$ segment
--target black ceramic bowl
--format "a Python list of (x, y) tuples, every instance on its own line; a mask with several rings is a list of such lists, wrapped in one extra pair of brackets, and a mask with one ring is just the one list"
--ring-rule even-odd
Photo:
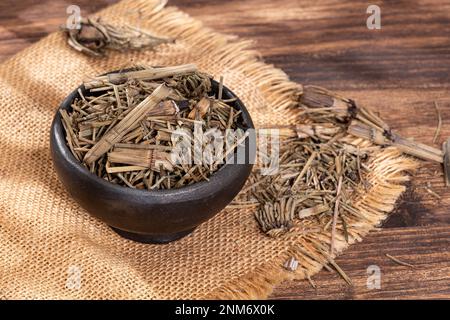
[[(67, 145), (59, 111), (59, 109), (54, 118), (51, 128), (51, 148), (53, 163), (59, 178), (67, 190), (78, 203), (92, 215), (112, 227), (119, 235), (132, 240), (147, 243), (165, 243), (179, 239), (189, 234), (199, 225), (212, 217), (226, 206), (240, 191), (251, 171), (253, 160), (247, 151), (246, 164), (225, 164), (211, 176), (209, 180), (196, 183), (176, 189), (151, 191), (128, 188), (111, 183), (91, 173), (75, 159)], [(237, 99), (233, 104), (234, 108), (241, 111), (241, 126), (244, 130), (254, 128), (250, 115), (241, 101)], [(80, 95), (75, 89), (61, 104), (62, 109), (71, 110), (71, 102)], [(235, 98), (235, 95), (224, 86), (223, 91), (223, 99)], [(218, 93), (218, 82), (212, 81), (212, 93)], [(245, 143), (249, 145), (249, 137)], [(82, 85), (80, 90), (85, 91)]]

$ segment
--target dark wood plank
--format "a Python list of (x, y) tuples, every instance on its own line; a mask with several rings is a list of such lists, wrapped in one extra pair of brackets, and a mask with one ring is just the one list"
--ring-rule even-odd
[[(448, 250), (450, 243), (450, 229), (445, 226), (384, 229), (374, 232), (361, 243), (354, 246), (336, 261), (353, 281), (353, 287), (348, 286), (336, 273), (322, 271), (313, 278), (317, 286), (317, 290), (311, 287), (309, 283), (304, 281), (293, 281), (285, 282), (273, 293), (272, 298), (277, 299), (425, 299), (436, 299), (449, 298), (450, 290), (450, 254)], [(381, 273), (380, 289), (367, 289), (368, 275), (367, 268), (374, 265), (379, 266)], [(414, 268), (398, 265), (384, 255), (389, 254), (414, 266)]]
[[(369, 31), (366, 27), (367, 3), (356, 1), (326, 0), (322, 1), (302, 0), (275, 1), (271, 0), (223, 1), (202, 0), (196, 1), (176, 0), (169, 3), (177, 6), (219, 31), (234, 34), (256, 41), (256, 48), (262, 52), (265, 61), (285, 70), (293, 80), (306, 84), (317, 84), (338, 91), (379, 112), (399, 133), (425, 143), (431, 144), (437, 122), (434, 100), (438, 102), (443, 118), (442, 134), (436, 147), (450, 134), (449, 120), (450, 112), (450, 99), (448, 95), (450, 83), (450, 3), (437, 0), (417, 0), (379, 1), (382, 17), (382, 30)], [(323, 299), (450, 298), (450, 264), (449, 249), (450, 215), (447, 208), (450, 204), (450, 194), (444, 186), (440, 165), (427, 163), (415, 174), (409, 187), (398, 207), (381, 230), (371, 234), (361, 243), (353, 246), (337, 261), (355, 282), (355, 287), (347, 287), (337, 275), (323, 272), (314, 277), (319, 287), (315, 291), (304, 281), (285, 282), (274, 291), (272, 298), (289, 299)], [(20, 1), (4, 0), (0, 2), (0, 62), (58, 28), (66, 19), (66, 8), (73, 1), (29, 0)], [(366, 290), (366, 268), (376, 263), (382, 270), (382, 290)], [(101, 0), (97, 1), (79, 0), (78, 4), (84, 16), (118, 0)], [(414, 270), (399, 266), (384, 256), (386, 252), (418, 266)], [(428, 182), (439, 199), (424, 190)]]

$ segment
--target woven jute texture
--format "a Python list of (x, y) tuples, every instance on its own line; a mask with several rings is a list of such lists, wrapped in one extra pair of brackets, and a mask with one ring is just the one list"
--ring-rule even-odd
[[(93, 218), (74, 202), (58, 180), (52, 165), (49, 149), (49, 128), (58, 104), (88, 75), (95, 75), (136, 63), (155, 65), (170, 65), (194, 63), (201, 69), (215, 76), (224, 76), (225, 82), (243, 101), (248, 108), (257, 126), (295, 123), (297, 117), (292, 108), (295, 104), (293, 93), (298, 91), (299, 85), (289, 81), (283, 72), (259, 61), (259, 54), (251, 49), (252, 43), (212, 31), (177, 9), (154, 1), (123, 1), (96, 14), (113, 23), (137, 24), (156, 35), (177, 38), (176, 43), (159, 46), (156, 50), (125, 53), (111, 52), (103, 59), (86, 57), (68, 47), (61, 32), (52, 34), (0, 65), (0, 299), (146, 299), (265, 298), (281, 280), (310, 277), (332, 259), (327, 254), (330, 243), (330, 233), (312, 219), (300, 221), (296, 231), (276, 240), (261, 234), (251, 210), (225, 210), (195, 230), (193, 234), (168, 245), (144, 245), (123, 239), (101, 222)], [(368, 177), (371, 185), (363, 197), (356, 199), (354, 205), (361, 213), (348, 219), (349, 244), (338, 231), (335, 246), (339, 253), (349, 245), (359, 240), (385, 218), (404, 189), (403, 182), (408, 178), (405, 172), (416, 165), (393, 149), (384, 149), (370, 161), (371, 172)], [(297, 272), (288, 272), (281, 266), (291, 256), (299, 261)], [(73, 277), (79, 277), (81, 286), (73, 285)], [(304, 229), (317, 231), (304, 234)]]

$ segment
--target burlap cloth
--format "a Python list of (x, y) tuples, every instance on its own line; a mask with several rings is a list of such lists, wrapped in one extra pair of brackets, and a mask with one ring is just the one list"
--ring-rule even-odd
[[(73, 201), (58, 180), (52, 165), (49, 149), (49, 128), (57, 106), (88, 75), (96, 75), (134, 63), (143, 62), (153, 65), (169, 65), (193, 63), (214, 76), (224, 75), (225, 82), (243, 101), (250, 111), (256, 125), (295, 123), (296, 115), (290, 107), (294, 105), (293, 93), (299, 86), (289, 81), (283, 72), (259, 61), (259, 54), (249, 48), (251, 43), (212, 31), (174, 7), (165, 8), (157, 1), (124, 1), (97, 13), (110, 22), (136, 24), (158, 35), (177, 38), (177, 43), (161, 46), (157, 50), (128, 53), (111, 52), (107, 58), (98, 59), (87, 57), (70, 49), (61, 33), (52, 34), (5, 62), (0, 67), (0, 298), (53, 299), (98, 299), (265, 298), (275, 285), (285, 279), (310, 277), (332, 258), (327, 255), (331, 234), (312, 219), (299, 222), (298, 231), (276, 240), (261, 234), (251, 210), (225, 210), (182, 240), (166, 245), (144, 245), (123, 239), (101, 222), (93, 218)], [(414, 167), (414, 162), (402, 157), (393, 149), (386, 149), (372, 159), (369, 179), (372, 186), (365, 195), (355, 201), (361, 215), (348, 218), (350, 244), (361, 240), (364, 235), (386, 217), (405, 187), (400, 184), (408, 178), (404, 171)], [(281, 266), (291, 255), (301, 262), (296, 272), (287, 271)], [(81, 286), (67, 286), (74, 270), (78, 272)], [(340, 232), (337, 236), (336, 248), (340, 252), (348, 246)], [(319, 230), (307, 233), (303, 230)]]

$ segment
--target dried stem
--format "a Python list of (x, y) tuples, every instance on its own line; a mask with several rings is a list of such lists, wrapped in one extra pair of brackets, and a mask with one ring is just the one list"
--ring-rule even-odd
[(183, 75), (193, 73), (197, 71), (197, 67), (193, 64), (182, 65), (156, 68), (149, 68), (142, 70), (131, 71), (125, 72), (111, 73), (107, 75), (103, 76), (96, 77), (85, 81), (83, 86), (87, 89), (99, 88), (102, 87), (107, 86), (110, 84), (120, 84), (130, 80), (153, 80), (160, 79), (176, 75)]
[(414, 266), (408, 263), (402, 261), (397, 258), (390, 255), (389, 254), (385, 254), (386, 256), (387, 257), (396, 263), (400, 265), (405, 266), (412, 268), (416, 268)]
[(149, 112), (158, 110), (164, 111), (159, 103), (168, 96), (172, 91), (162, 84), (149, 96), (127, 114), (118, 124), (111, 128), (108, 133), (103, 136), (86, 154), (83, 160), (88, 164), (92, 163), (102, 156), (105, 153), (127, 133), (134, 128), (137, 123), (145, 118)]
[(443, 144), (444, 158), (443, 159), (444, 174), (446, 186), (449, 187), (450, 185), (450, 138), (448, 138)]
[(335, 243), (336, 226), (339, 213), (339, 205), (341, 196), (342, 182), (342, 176), (339, 176), (338, 186), (337, 188), (335, 205), (332, 225), (331, 238), (330, 251), (331, 255), (334, 255), (335, 251), (334, 245)]
[(443, 162), (443, 154), (441, 150), (416, 142), (406, 139), (392, 133), (389, 138), (382, 132), (365, 124), (353, 121), (348, 128), (348, 133), (361, 138), (369, 140), (376, 144), (384, 146), (394, 146), (403, 152), (421, 159), (435, 161), (441, 163)]
[(438, 119), (438, 124), (432, 141), (434, 142), (432, 143), (436, 143), (440, 133), (442, 125), (442, 119), (441, 114), (437, 103), (435, 100), (434, 104), (436, 111)]

